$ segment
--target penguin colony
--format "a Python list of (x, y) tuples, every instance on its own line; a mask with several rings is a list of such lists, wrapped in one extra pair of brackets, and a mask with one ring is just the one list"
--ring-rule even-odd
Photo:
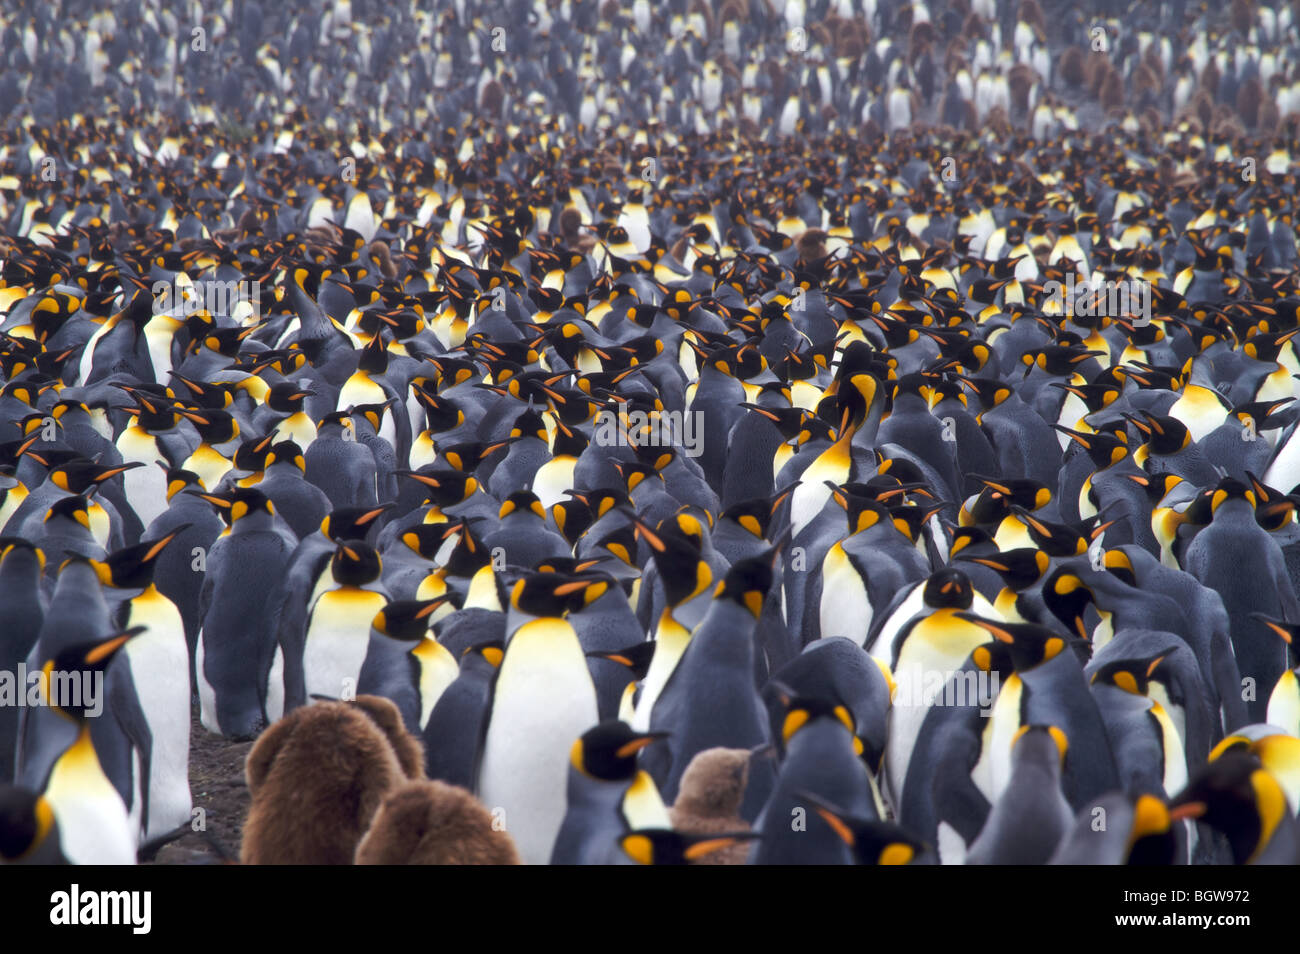
[(7, 862), (122, 863), (192, 827), (190, 708), (206, 732), (255, 742), (245, 769), (252, 803), (239, 856), (247, 863), (1021, 863), (1296, 863), (1300, 793), (1300, 526), (1300, 278), (1296, 242), (1300, 11), (1288, 3), (1078, 5), (984, 0), (939, 5), (873, 0), (384, 4), (367, 2), (55, 3), (3, 14), (0, 49), (0, 680), (0, 853)]

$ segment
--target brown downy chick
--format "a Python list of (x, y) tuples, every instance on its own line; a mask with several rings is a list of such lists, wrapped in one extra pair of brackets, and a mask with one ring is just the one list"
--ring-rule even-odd
[[(726, 833), (750, 830), (750, 825), (739, 815), (748, 779), (750, 752), (744, 749), (715, 748), (701, 751), (693, 758), (682, 776), (677, 800), (668, 810), (673, 829), (692, 834)], [(752, 845), (744, 842), (705, 855), (692, 863), (703, 865), (744, 865)]]
[(351, 702), (372, 720), (384, 734), (397, 757), (404, 775), (410, 780), (424, 780), (424, 751), (422, 742), (406, 730), (399, 708), (389, 699), (379, 696), (362, 694)]
[(246, 764), (246, 777), (252, 802), (243, 833), (240, 860), (246, 864), (351, 864), (357, 845), (385, 796), (406, 778), (401, 763), (383, 731), (365, 709), (345, 702), (321, 702), (294, 710), (263, 732), (250, 752)]
[(494, 828), (492, 813), (467, 790), (435, 780), (404, 783), (388, 795), (376, 814), (369, 830), (356, 849), (355, 863), (361, 865), (517, 865), (521, 863), (512, 838), (506, 831)]

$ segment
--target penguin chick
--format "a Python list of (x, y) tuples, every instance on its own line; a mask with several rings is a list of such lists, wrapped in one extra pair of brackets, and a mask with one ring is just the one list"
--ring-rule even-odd
[[(690, 834), (717, 834), (749, 830), (749, 824), (739, 815), (748, 779), (750, 755), (749, 750), (718, 747), (698, 752), (686, 768), (681, 780), (678, 797), (668, 812), (674, 829)], [(746, 863), (749, 846), (741, 842), (704, 855), (690, 863), (704, 865), (738, 865)]]
[(424, 780), (424, 750), (422, 742), (406, 730), (399, 708), (390, 700), (380, 696), (363, 694), (355, 697), (352, 704), (370, 718), (383, 733), (393, 750), (405, 776), (410, 780)]
[(363, 708), (341, 702), (322, 702), (294, 710), (261, 734), (246, 761), (246, 777), (252, 801), (243, 834), (240, 860), (246, 864), (347, 864), (352, 862), (358, 843), (387, 792), (405, 780), (400, 760), (377, 722)]
[(493, 815), (465, 789), (436, 780), (405, 782), (388, 794), (356, 851), (355, 863), (359, 865), (521, 865), (512, 837), (506, 831), (495, 828)]

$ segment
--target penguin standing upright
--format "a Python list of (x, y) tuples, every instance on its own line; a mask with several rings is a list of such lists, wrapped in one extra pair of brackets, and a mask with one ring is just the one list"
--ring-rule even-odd
[[(890, 670), (896, 683), (917, 686), (939, 674), (944, 678), (960, 670), (972, 652), (987, 640), (987, 633), (960, 615), (973, 602), (974, 590), (969, 580), (961, 571), (945, 570), (931, 576), (924, 586), (925, 607), (936, 607), (932, 612), (916, 618), (900, 629), (890, 649)], [(885, 762), (890, 792), (896, 805), (900, 802), (912, 752), (924, 721), (927, 708), (924, 704), (896, 707), (891, 716)]]
[(316, 437), (304, 451), (305, 479), (326, 494), (333, 508), (372, 507), (378, 503), (376, 482), (377, 466), (370, 448), (358, 439), (356, 425), (347, 412), (335, 412), (325, 416), (319, 423)]
[(566, 795), (566, 811), (550, 859), (550, 864), (597, 864), (622, 863), (618, 850), (619, 839), (628, 831), (644, 828), (668, 828), (670, 824), (668, 813), (650, 776), (636, 765), (639, 752), (659, 737), (658, 733), (637, 733), (622, 721), (608, 720), (585, 732), (573, 745)]
[(1250, 721), (1263, 722), (1266, 716), (1268, 693), (1288, 666), (1286, 646), (1259, 620), (1249, 615), (1256, 612), (1290, 621), (1300, 621), (1300, 602), (1288, 574), (1281, 548), (1255, 520), (1255, 492), (1231, 478), (1225, 478), (1214, 491), (1211, 504), (1212, 522), (1196, 535), (1183, 555), (1183, 567), (1199, 581), (1219, 594), (1228, 613), (1232, 644), (1242, 679), (1252, 680), (1253, 692), (1245, 700)]
[(1061, 770), (1068, 744), (1065, 734), (1055, 727), (1023, 726), (1013, 744), (1011, 776), (1000, 798), (994, 803), (982, 832), (972, 845), (966, 859), (968, 864), (1043, 864), (1049, 860), (1073, 823), (1073, 813), (1061, 790)]
[(386, 506), (334, 509), (321, 523), (319, 530), (298, 542), (280, 575), (282, 579), (271, 600), (275, 604), (276, 638), (284, 657), (285, 668), (283, 680), (286, 710), (307, 702), (302, 665), (307, 623), (311, 608), (332, 579), (329, 570), (339, 542), (351, 539), (367, 539), (386, 510)]
[[(663, 790), (665, 799), (675, 800), (685, 769), (699, 752), (718, 747), (752, 749), (768, 742), (766, 712), (756, 688), (753, 675), (757, 622), (772, 579), (772, 561), (779, 551), (775, 551), (734, 564), (714, 594), (714, 600), (650, 713), (649, 730), (666, 733)], [(774, 775), (770, 762), (752, 767), (743, 812), (747, 818), (755, 818), (771, 791)], [(649, 765), (653, 747), (645, 753)]]
[[(48, 661), (43, 668), (42, 691), (60, 714), (76, 723), (75, 741), (55, 759), (41, 794), (58, 824), (61, 851), (73, 864), (134, 864), (136, 859), (136, 831), (123, 799), (105, 773), (93, 743), (88, 719), (96, 706), (103, 705), (103, 674), (127, 641), (140, 630), (117, 634), (101, 641), (70, 647)], [(62, 698), (58, 688), (67, 689), (65, 677), (70, 674), (83, 680), (83, 685), (100, 687), (89, 695), (79, 692), (80, 699)]]
[(366, 656), (372, 622), (388, 602), (386, 592), (372, 588), (383, 571), (379, 554), (363, 540), (344, 540), (339, 543), (330, 565), (330, 576), (335, 585), (321, 593), (312, 605), (308, 618), (302, 661), (305, 689), (308, 697), (349, 698), (355, 695), (361, 670)]
[[(71, 647), (95, 641), (112, 630), (112, 617), (94, 565), (84, 558), (70, 557), (57, 568), (58, 576), (36, 641), (25, 659), (29, 673), (37, 671), (49, 660)], [(40, 791), (56, 756), (74, 742), (76, 734), (74, 725), (48, 706), (18, 708), (18, 727), (13, 779), (19, 784)]]
[[(862, 644), (888, 620), (890, 602), (908, 587), (926, 578), (930, 566), (917, 547), (905, 522), (892, 520), (884, 506), (860, 496), (847, 495), (838, 490), (833, 492), (835, 500), (845, 500), (850, 532), (831, 545), (821, 563), (821, 573), (809, 579), (803, 612), (802, 638), (807, 642), (814, 637), (849, 636)], [(816, 596), (816, 609), (811, 605)]]
[(212, 545), (225, 528), (225, 524), (210, 504), (189, 490), (204, 490), (195, 474), (177, 469), (167, 469), (167, 507), (145, 530), (144, 539), (159, 539), (178, 531), (173, 541), (154, 561), (154, 582), (159, 591), (175, 605), (183, 620), (190, 658), (191, 676), (200, 625), (199, 604), (205, 574), (203, 568)]
[[(0, 672), (17, 673), (19, 663), (25, 660), (37, 641), (45, 614), (46, 602), (39, 587), (45, 560), (44, 554), (26, 541), (15, 538), (0, 538)], [(4, 704), (0, 709), (0, 783), (12, 781), (14, 775), (15, 751), (19, 728), (19, 707)], [(15, 691), (26, 692), (27, 686), (16, 686)]]
[(426, 774), (431, 779), (438, 779), (473, 791), (478, 787), (479, 768), (490, 714), (494, 684), (504, 653), (503, 645), (499, 640), (470, 645), (462, 652), (458, 674), (438, 698), (425, 723), (423, 737), (426, 755)]
[(382, 696), (397, 704), (409, 732), (420, 734), (443, 691), (458, 677), (458, 663), (443, 646), (427, 635), (429, 617), (445, 600), (438, 600), (391, 602), (373, 618), (366, 652), (357, 681), (357, 692)]
[(160, 539), (147, 541), (111, 554), (100, 568), (102, 583), (112, 591), (140, 591), (122, 602), (117, 621), (130, 628), (143, 627), (143, 633), (128, 641), (121, 653), (130, 682), (150, 730), (149, 777), (138, 782), (147, 795), (142, 837), (148, 841), (190, 820), (192, 805), (189, 771), (191, 689), (188, 652), (183, 621), (176, 607), (153, 583), (155, 561), (185, 529), (183, 525)]
[[(990, 806), (989, 800), (971, 775), (992, 740), (990, 718), (998, 690), (1015, 665), (1011, 646), (995, 640), (977, 647), (959, 671), (953, 674), (929, 705), (918, 732), (904, 783), (894, 800), (896, 817), (903, 826), (934, 847), (942, 864), (961, 862), (985, 823)], [(916, 705), (925, 703), (909, 689), (909, 697), (898, 698), (898, 704)], [(1016, 647), (1026, 658), (1048, 649), (1022, 645)]]
[(761, 837), (751, 856), (751, 864), (852, 864), (852, 851), (834, 827), (816, 812), (809, 793), (856, 817), (877, 818), (868, 772), (859, 757), (862, 745), (855, 733), (854, 719), (846, 707), (834, 699), (800, 697), (778, 683), (768, 684), (781, 703), (773, 713), (784, 753), (775, 787), (754, 827)]
[[(1015, 624), (989, 621), (968, 615), (964, 618), (1002, 642), (1014, 645), (1017, 641), (1050, 648), (1029, 667), (1022, 666), (1002, 684), (990, 717), (988, 761), (975, 768), (991, 801), (1002, 793), (1009, 778), (1015, 734), (1026, 725), (1053, 725), (1073, 741), (1063, 750), (1062, 789), (1071, 806), (1077, 810), (1120, 785), (1118, 771), (1098, 705), (1090, 690), (1079, 653), (1085, 644), (1080, 641), (1066, 642), (1057, 632), (1032, 624)], [(1071, 646), (1071, 652), (1060, 649), (1062, 645)]]
[(295, 545), (292, 533), (276, 518), (270, 500), (254, 489), (240, 489), (224, 495), (199, 494), (229, 518), (229, 528), (213, 544), (206, 556), (204, 580), (199, 606), (200, 627), (195, 660), (202, 723), (207, 730), (237, 740), (251, 739), (284, 712), (284, 655), (276, 636), (276, 608), (273, 597), (278, 593), (280, 577)]
[(655, 649), (634, 710), (632, 725), (640, 731), (648, 728), (655, 704), (690, 642), (692, 633), (711, 604), (708, 591), (714, 579), (711, 567), (701, 556), (698, 539), (686, 534), (674, 521), (666, 521), (654, 532), (638, 520), (636, 524), (638, 535), (648, 542), (663, 585), (666, 603), (654, 632)]
[(1090, 679), (1109, 738), (1124, 789), (1131, 794), (1151, 792), (1167, 797), (1183, 789), (1188, 779), (1188, 760), (1184, 746), (1188, 719), (1182, 717), (1183, 732), (1163, 705), (1148, 696), (1154, 673), (1175, 648), (1162, 646), (1156, 655), (1137, 659), (1114, 659), (1096, 668)]
[(503, 811), (506, 823), (526, 864), (547, 864), (564, 816), (565, 759), (575, 739), (598, 721), (595, 689), (576, 633), (563, 615), (592, 583), (585, 581), (570, 584), (556, 574), (537, 574), (518, 580), (511, 593), (511, 608), (529, 619), (509, 634), (496, 682), (480, 770), (478, 792), (489, 809)]
[(163, 400), (132, 390), (137, 406), (129, 409), (136, 421), (121, 430), (114, 445), (125, 462), (137, 462), (144, 465), (124, 473), (124, 497), (143, 527), (148, 527), (168, 506), (166, 469), (182, 459), (176, 426), (178, 415)]

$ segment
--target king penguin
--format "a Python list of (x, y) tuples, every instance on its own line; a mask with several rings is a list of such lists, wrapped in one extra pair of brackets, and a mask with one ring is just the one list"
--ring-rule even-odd
[(276, 636), (276, 597), (284, 568), (294, 548), (294, 537), (276, 518), (270, 501), (255, 489), (241, 489), (226, 495), (200, 494), (228, 515), (229, 527), (206, 553), (204, 581), (199, 604), (200, 627), (195, 663), (203, 727), (237, 741), (251, 739), (284, 712), (284, 656)]
[(566, 812), (551, 855), (550, 864), (579, 865), (621, 863), (618, 841), (628, 831), (644, 828), (671, 828), (667, 810), (651, 777), (637, 766), (637, 755), (648, 745), (660, 737), (660, 733), (637, 733), (622, 721), (610, 720), (594, 726), (574, 742), (570, 756), (570, 767), (566, 792)]
[(158, 590), (153, 581), (156, 560), (186, 527), (182, 525), (163, 537), (115, 552), (97, 568), (108, 591), (140, 591), (122, 602), (117, 617), (119, 624), (130, 628), (143, 627), (144, 633), (128, 641), (120, 654), (129, 670), (130, 682), (148, 725), (151, 739), (147, 793), (147, 813), (143, 819), (143, 839), (151, 840), (190, 820), (192, 805), (189, 777), (191, 687), (188, 650), (181, 613), (171, 601)]
[(400, 710), (407, 730), (417, 735), (422, 732), (440, 696), (459, 674), (458, 664), (447, 649), (427, 634), (429, 617), (446, 600), (389, 602), (373, 619), (366, 652), (357, 683), (358, 693), (384, 696), (394, 702)]
[(852, 849), (821, 815), (808, 797), (809, 793), (855, 817), (876, 818), (876, 809), (867, 769), (860, 759), (861, 743), (855, 734), (855, 721), (846, 707), (835, 699), (801, 697), (778, 683), (769, 683), (769, 690), (781, 700), (776, 721), (784, 754), (774, 789), (754, 827), (761, 837), (751, 856), (751, 864), (852, 864)]
[[(755, 685), (756, 625), (772, 580), (772, 562), (780, 551), (775, 549), (758, 557), (745, 559), (732, 566), (721, 584), (716, 588), (712, 603), (650, 713), (649, 730), (666, 733), (663, 792), (666, 799), (675, 801), (683, 773), (698, 752), (717, 747), (752, 749), (768, 742), (767, 715)], [(769, 759), (751, 768), (743, 815), (753, 820), (769, 796), (775, 776)], [(653, 747), (646, 752), (647, 766), (654, 751)]]
[(47, 662), (42, 669), (42, 690), (56, 707), (56, 711), (75, 722), (77, 728), (75, 740), (54, 762), (42, 794), (58, 826), (62, 853), (74, 864), (134, 864), (136, 859), (136, 830), (121, 796), (105, 773), (91, 738), (89, 700), (83, 692), (80, 701), (56, 697), (61, 675), (80, 676), (87, 685), (92, 678), (103, 689), (103, 674), (127, 641), (141, 631), (137, 630), (118, 634), (101, 641), (71, 647)]
[(372, 588), (382, 572), (381, 560), (376, 550), (363, 540), (339, 541), (330, 566), (330, 576), (335, 585), (321, 593), (314, 602), (308, 616), (302, 661), (305, 689), (308, 697), (351, 698), (358, 691), (358, 679), (366, 657), (372, 622), (388, 603), (386, 592)]
[(1073, 813), (1061, 789), (1062, 767), (1068, 745), (1064, 732), (1053, 726), (1023, 726), (1013, 742), (1011, 776), (1002, 794), (993, 805), (982, 832), (972, 845), (966, 859), (968, 864), (1044, 864), (1049, 860), (1073, 823)]
[(566, 758), (575, 739), (598, 721), (595, 689), (576, 633), (564, 616), (575, 590), (557, 574), (537, 574), (517, 581), (511, 593), (511, 609), (530, 619), (509, 634), (496, 684), (483, 752), (478, 790), (483, 801), (492, 810), (501, 809), (525, 864), (547, 864), (565, 815)]
[(425, 724), (423, 736), (426, 755), (426, 775), (473, 791), (477, 787), (480, 763), (491, 707), (494, 684), (504, 653), (502, 641), (495, 640), (468, 646), (462, 653), (457, 676), (438, 698)]
[[(44, 554), (25, 540), (0, 537), (0, 672), (15, 673), (34, 647), (40, 632), (46, 609), (46, 601), (41, 591), (40, 582), (45, 563)], [(0, 706), (0, 782), (10, 782), (14, 776), (15, 747), (19, 729), (19, 708), (11, 701)], [(28, 687), (15, 685), (15, 691), (26, 692)]]

